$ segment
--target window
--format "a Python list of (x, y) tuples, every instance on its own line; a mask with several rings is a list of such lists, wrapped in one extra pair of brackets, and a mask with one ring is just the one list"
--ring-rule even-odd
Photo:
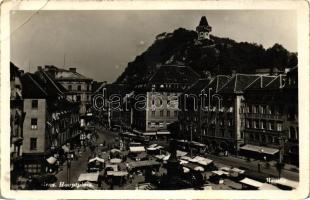
[(170, 111), (167, 111), (167, 117), (170, 117)]
[(163, 110), (161, 110), (160, 113), (160, 117), (163, 117)]
[(280, 122), (278, 123), (277, 124), (277, 131), (282, 131), (282, 125), (284, 125)]
[(32, 100), (32, 109), (37, 109), (38, 107), (38, 100)]
[(68, 90), (72, 90), (72, 85), (68, 85)]
[(32, 130), (36, 130), (37, 128), (37, 118), (31, 118), (31, 128)]
[(78, 91), (81, 91), (81, 85), (78, 85), (77, 88)]
[(289, 139), (294, 140), (297, 138), (296, 135), (294, 127), (291, 126), (289, 130), (290, 130), (290, 132)]
[(32, 174), (36, 174), (41, 172), (41, 165), (39, 164), (26, 164), (25, 166), (24, 164), (25, 170), (25, 171)]
[(30, 138), (30, 150), (36, 150), (37, 148), (37, 138)]
[(163, 126), (163, 122), (160, 122), (159, 125), (160, 128), (164, 127)]
[(247, 118), (246, 123), (246, 127), (249, 128), (250, 128), (250, 122)]
[(155, 111), (152, 111), (151, 115), (154, 117), (155, 115)]
[(77, 95), (77, 101), (80, 102), (81, 100), (81, 96), (79, 95)]
[(177, 117), (178, 115), (178, 111), (174, 111), (174, 117)]
[(253, 128), (257, 129), (258, 127), (258, 122), (259, 121), (255, 120), (253, 122)]
[(266, 129), (266, 122), (265, 121), (261, 121), (261, 129)]
[(266, 107), (265, 106), (261, 106), (260, 108), (260, 112), (261, 114), (265, 114), (266, 112)]

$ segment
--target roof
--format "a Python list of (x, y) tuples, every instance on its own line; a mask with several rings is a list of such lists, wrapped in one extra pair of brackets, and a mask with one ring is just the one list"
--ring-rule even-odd
[(265, 89), (279, 89), (284, 87), (285, 83), (285, 75), (282, 75), (282, 74), (278, 76), (267, 84), (266, 83)]
[(67, 89), (65, 88), (59, 83), (49, 74), (44, 71), (40, 70), (42, 71), (37, 71), (35, 74), (41, 79), (42, 85), (41, 85), (47, 92), (50, 96), (63, 95), (66, 93), (67, 93)]
[(13, 77), (20, 77), (21, 75), (21, 71), (19, 69), (14, 63), (10, 62), (10, 80), (13, 80)]
[(279, 153), (279, 150), (274, 148), (266, 147), (262, 146), (258, 146), (249, 144), (247, 144), (241, 147), (239, 148), (243, 150), (253, 151), (255, 152), (268, 154), (272, 155), (277, 153), (278, 151)]
[(260, 187), (264, 184), (263, 183), (249, 178), (245, 178), (239, 181), (241, 182), (241, 183), (255, 187), (259, 188)]
[(256, 80), (260, 75), (252, 74), (237, 74), (231, 78), (222, 88), (218, 90), (218, 92), (223, 93), (238, 93), (242, 92), (245, 88)]
[(222, 75), (217, 75), (217, 76), (213, 78), (207, 86), (206, 88), (212, 88), (213, 92), (219, 92), (217, 91), (225, 85), (223, 84), (226, 84), (231, 78), (230, 76)]
[(29, 73), (25, 73), (21, 78), (21, 82), (23, 86), (22, 94), (23, 98), (27, 99), (45, 99), (48, 95), (48, 94), (45, 89), (41, 86), (42, 84), (40, 80), (37, 76), (37, 75)]
[(202, 90), (207, 86), (205, 85), (208, 85), (210, 81), (209, 79), (200, 79), (198, 80), (194, 83), (192, 85), (187, 91), (188, 93), (193, 94), (200, 94)]
[(92, 79), (85, 76), (75, 71), (73, 71), (56, 67), (54, 66), (46, 66), (44, 70), (45, 71), (51, 75), (57, 80), (80, 80), (91, 81)]
[(262, 89), (265, 88), (267, 84), (268, 84), (272, 81), (278, 77), (276, 76), (268, 76), (262, 75), (258, 77), (257, 78), (257, 79), (251, 83), (246, 87), (243, 89), (248, 90)]
[(144, 146), (138, 146), (136, 147), (129, 147), (131, 153), (132, 152), (144, 152), (145, 150)]
[(202, 16), (200, 22), (199, 21), (199, 26), (209, 26), (207, 19), (205, 16)]
[(181, 65), (171, 65), (167, 64), (169, 65), (162, 65), (153, 75), (149, 80), (149, 84), (156, 84), (175, 83), (184, 83), (189, 84), (193, 83), (199, 79), (200, 75), (194, 71), (194, 70), (187, 66)]
[(93, 83), (92, 81), (92, 92), (94, 93), (98, 93), (103, 87), (104, 89), (104, 87), (107, 83), (105, 81), (101, 82), (94, 81)]

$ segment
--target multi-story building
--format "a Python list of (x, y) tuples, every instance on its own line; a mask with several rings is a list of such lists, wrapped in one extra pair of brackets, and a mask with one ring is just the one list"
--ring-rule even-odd
[(23, 110), (22, 84), (21, 83), (20, 78), (23, 72), (16, 67), (13, 63), (10, 63), (10, 86), (11, 90), (10, 95), (10, 133), (10, 145), (11, 175), (11, 183), (15, 183), (17, 177), (22, 174), (22, 156), (23, 134), (23, 125), (25, 114)]
[(167, 125), (168, 125), (178, 120), (178, 99), (181, 94), (191, 86), (194, 82), (198, 80), (200, 76), (189, 67), (182, 65), (167, 64), (161, 66), (149, 79), (147, 82), (136, 85), (134, 90), (135, 92), (135, 98), (133, 118), (133, 127), (146, 135), (159, 134), (162, 132), (167, 132)]
[(261, 76), (252, 84), (245, 89), (244, 95), (245, 101), (241, 111), (243, 118), (242, 120), (244, 125), (243, 136), (245, 145), (241, 147), (241, 154), (253, 157), (271, 159), (275, 159), (279, 156), (280, 140), (281, 137), (286, 137), (286, 132), (283, 127), (284, 121), (284, 102), (282, 101), (283, 95), (283, 88), (285, 81), (285, 75), (281, 75), (277, 76)]
[(27, 73), (21, 77), (21, 80), (23, 88), (22, 93), (24, 101), (23, 102), (24, 111), (26, 114), (23, 126), (23, 134), (24, 138), (23, 145), (23, 161), (24, 171), (28, 174), (36, 174), (44, 172), (47, 158), (62, 145), (78, 135), (79, 119), (78, 104), (67, 100), (65, 94), (66, 90), (60, 84), (54, 81), (46, 72), (40, 71), (35, 74)]
[(92, 90), (91, 86), (92, 79), (84, 76), (76, 71), (76, 68), (69, 68), (69, 70), (58, 68), (54, 66), (45, 66), (44, 70), (42, 67), (38, 67), (38, 70), (43, 70), (50, 74), (51, 76), (67, 90), (66, 96), (74, 101), (76, 101), (80, 103), (80, 113), (81, 115), (85, 115), (91, 107), (92, 94)]

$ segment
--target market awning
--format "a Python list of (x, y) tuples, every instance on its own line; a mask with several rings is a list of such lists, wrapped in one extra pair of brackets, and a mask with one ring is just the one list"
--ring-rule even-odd
[(196, 162), (202, 165), (205, 165), (206, 166), (212, 163), (213, 161), (213, 160), (198, 156), (197, 156), (193, 159), (196, 161), (198, 161)]
[(91, 159), (90, 158), (89, 163), (96, 161), (104, 163), (104, 159), (97, 157)]
[(258, 188), (262, 186), (263, 184), (263, 183), (249, 178), (245, 178), (239, 181), (241, 182), (241, 183), (252, 186)]
[(263, 183), (262, 186), (259, 187), (259, 190), (281, 190), (279, 188), (271, 184), (265, 183)]
[(232, 168), (231, 171), (236, 172), (240, 174), (242, 174), (246, 171), (244, 170), (242, 170), (238, 168)]
[(283, 178), (278, 179), (274, 179), (272, 182), (273, 184), (277, 184), (290, 187), (294, 189), (298, 189), (297, 188), (299, 184), (299, 182), (287, 179), (282, 177)]
[(146, 136), (152, 136), (156, 135), (156, 132), (144, 132), (143, 135)]
[(111, 149), (110, 152), (113, 153), (121, 153), (121, 150), (117, 149)]
[(142, 159), (147, 157), (148, 154), (144, 152), (143, 152), (139, 154), (138, 154), (136, 158)]
[(140, 135), (143, 133), (139, 131), (134, 129), (133, 132), (137, 134), (141, 134)]
[(110, 163), (121, 163), (122, 161), (123, 160), (116, 158), (112, 158), (114, 159), (110, 159)]
[(195, 146), (202, 147), (206, 147), (206, 145), (198, 142), (192, 141), (191, 144)]
[(85, 181), (89, 181), (93, 182), (91, 181), (95, 182), (98, 181), (99, 173), (97, 172), (95, 173), (84, 173), (80, 174), (79, 179), (78, 177), (78, 182)]
[(107, 175), (110, 176), (127, 176), (128, 174), (128, 172), (124, 171), (107, 171)]
[(248, 144), (245, 145), (241, 147), (240, 146), (240, 150), (252, 151), (253, 152), (262, 153), (266, 154), (273, 155), (279, 152), (279, 150), (274, 148), (259, 146)]
[(168, 131), (157, 131), (157, 135), (169, 135), (172, 134)]
[(161, 160), (166, 156), (164, 155), (156, 155), (155, 157)]
[(183, 172), (186, 173), (190, 172), (190, 169), (186, 168), (188, 167), (183, 167)]
[(187, 152), (182, 151), (178, 150), (176, 151), (177, 157), (181, 157), (187, 155)]
[(118, 171), (118, 165), (114, 164), (107, 164), (105, 167), (105, 169), (110, 168), (114, 170), (112, 171)]
[(130, 168), (145, 167), (153, 166), (157, 166), (161, 164), (160, 163), (156, 161), (152, 160), (146, 160), (148, 161), (143, 161), (129, 162), (128, 165)]
[(203, 172), (204, 170), (204, 168), (200, 166), (198, 166), (194, 168), (195, 171), (199, 171)]
[(216, 170), (211, 172), (219, 176), (225, 175), (229, 175), (229, 173), (221, 170)]
[(48, 157), (50, 158), (46, 159), (47, 162), (52, 165), (56, 163), (57, 159), (54, 157)]
[(136, 147), (131, 147), (129, 148), (130, 152), (134, 153), (141, 152), (145, 152), (145, 150), (144, 146), (138, 146)]
[(182, 156), (181, 159), (183, 160), (187, 160), (188, 161), (192, 159), (188, 156)]

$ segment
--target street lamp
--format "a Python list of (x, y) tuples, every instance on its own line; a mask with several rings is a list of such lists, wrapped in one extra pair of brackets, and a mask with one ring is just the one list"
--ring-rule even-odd
[(71, 161), (73, 157), (73, 154), (69, 152), (67, 154), (67, 183), (71, 184), (70, 183), (70, 178), (71, 180), (70, 173), (71, 165)]

